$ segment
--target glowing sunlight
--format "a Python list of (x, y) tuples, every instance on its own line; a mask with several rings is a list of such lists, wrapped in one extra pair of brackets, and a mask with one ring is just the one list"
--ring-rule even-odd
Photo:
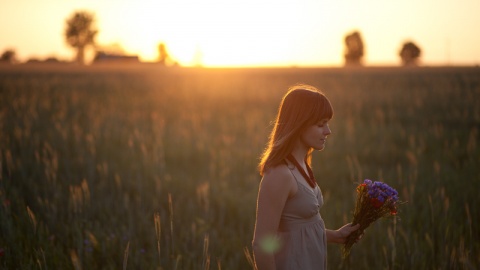
[(152, 61), (157, 57), (156, 44), (162, 42), (166, 44), (169, 52), (173, 58), (186, 65), (193, 65), (201, 63), (207, 66), (248, 65), (252, 63), (267, 65), (276, 63), (288, 54), (289, 45), (286, 38), (294, 37), (301, 19), (287, 20), (291, 13), (298, 9), (298, 5), (278, 2), (264, 2), (260, 4), (250, 4), (243, 2), (230, 3), (223, 1), (181, 1), (179, 2), (167, 2), (159, 6), (153, 2), (131, 8), (126, 6), (122, 8), (133, 18), (141, 18), (133, 23), (127, 22), (122, 23), (122, 42), (127, 50), (137, 52), (143, 60)]
[(156, 61), (158, 57), (158, 44), (164, 43), (171, 60), (183, 66), (194, 66), (201, 65), (206, 67), (231, 66), (343, 66), (345, 49), (344, 37), (355, 29), (361, 33), (365, 44), (365, 65), (396, 65), (400, 64), (399, 51), (403, 41), (414, 41), (422, 50), (422, 63), (437, 65), (474, 65), (480, 63), (480, 36), (473, 33), (476, 26), (480, 26), (480, 18), (475, 12), (480, 9), (480, 1), (468, 0), (460, 6), (452, 2), (438, 2), (432, 10), (432, 3), (411, 0), (393, 1), (369, 0), (361, 2), (348, 0), (330, 1), (304, 0), (246, 0), (242, 1), (230, 0), (179, 0), (173, 1), (151, 0), (81, 0), (46, 0), (42, 1), (19, 0), (6, 3), (0, 10), (0, 50), (15, 49), (17, 58), (21, 61), (52, 56), (67, 60), (73, 60), (75, 51), (67, 45), (64, 35), (66, 19), (76, 11), (87, 11), (94, 14), (98, 33), (94, 39), (99, 48), (119, 44), (127, 55), (134, 55), (144, 62)]

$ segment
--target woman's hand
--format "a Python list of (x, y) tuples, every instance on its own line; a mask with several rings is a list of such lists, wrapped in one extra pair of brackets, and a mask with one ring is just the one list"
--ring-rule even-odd
[[(344, 244), (346, 240), (347, 237), (353, 232), (359, 229), (360, 228), (360, 224), (355, 224), (357, 225), (353, 226), (349, 223), (334, 231), (331, 230), (327, 230), (327, 241), (340, 244)], [(363, 235), (363, 234), (358, 237), (357, 241), (360, 240)]]

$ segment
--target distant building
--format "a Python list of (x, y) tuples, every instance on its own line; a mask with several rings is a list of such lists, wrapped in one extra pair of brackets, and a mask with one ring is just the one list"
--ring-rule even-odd
[(70, 64), (70, 62), (65, 61), (57, 59), (57, 58), (52, 56), (45, 59), (31, 58), (26, 61), (25, 64), (55, 64), (53, 65), (62, 64)]
[(134, 55), (126, 55), (111, 53), (100, 51), (98, 51), (93, 61), (93, 63), (110, 63), (123, 64), (134, 63), (138, 63), (140, 62), (138, 56)]

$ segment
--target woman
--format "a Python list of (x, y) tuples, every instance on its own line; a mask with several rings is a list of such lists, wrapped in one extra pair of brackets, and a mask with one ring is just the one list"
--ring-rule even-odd
[(268, 146), (263, 154), (259, 167), (260, 173), (263, 177), (259, 188), (255, 229), (253, 243), (253, 248), (256, 266), (258, 270), (288, 269), (295, 270), (326, 269), (326, 255), (327, 242), (344, 243), (347, 236), (359, 228), (359, 225), (353, 226), (347, 224), (337, 230), (327, 230), (318, 210), (323, 204), (323, 199), (321, 191), (314, 178), (313, 173), (310, 167), (312, 150), (324, 150), (327, 137), (332, 133), (327, 122), (333, 117), (333, 109), (329, 101), (324, 94), (314, 87), (307, 85), (298, 85), (290, 88), (282, 100)]

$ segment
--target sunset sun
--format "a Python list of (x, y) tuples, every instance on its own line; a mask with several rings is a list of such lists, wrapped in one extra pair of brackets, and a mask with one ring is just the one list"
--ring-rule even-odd
[(141, 18), (133, 20), (121, 20), (122, 15), (117, 14), (118, 18), (112, 21), (120, 21), (119, 25), (108, 25), (108, 21), (99, 17), (99, 22), (103, 23), (104, 28), (112, 28), (116, 30), (99, 34), (99, 41), (107, 43), (120, 42), (127, 51), (138, 54), (143, 61), (155, 61), (158, 56), (157, 47), (158, 43), (164, 43), (171, 57), (176, 61), (185, 65), (227, 66), (231, 65), (246, 66), (254, 62), (261, 65), (274, 65), (293, 52), (289, 47), (296, 41), (288, 42), (287, 38), (298, 36), (295, 32), (298, 28), (301, 17), (294, 20), (287, 19), (296, 8), (294, 5), (276, 2), (248, 5), (244, 3), (226, 3), (222, 1), (185, 1), (180, 3), (168, 2), (159, 7), (154, 1), (149, 5), (141, 5), (133, 7), (122, 6), (122, 13), (132, 18)]
[(403, 42), (414, 41), (422, 51), (422, 63), (428, 65), (474, 65), (480, 63), (480, 36), (471, 33), (480, 23), (476, 11), (480, 9), (480, 1), (467, 0), (461, 6), (451, 2), (439, 4), (433, 9), (429, 3), (410, 0), (388, 2), (377, 0), (360, 1), (266, 0), (248, 0), (242, 1), (208, 0), (203, 1), (189, 0), (168, 1), (148, 0), (104, 0), (100, 1), (90, 0), (75, 1), (53, 0), (37, 1), (20, 0), (7, 2), (0, 10), (0, 34), (2, 38), (0, 50), (14, 49), (20, 62), (32, 59), (44, 59), (51, 56), (68, 61), (74, 60), (75, 53), (65, 40), (65, 20), (76, 11), (85, 11), (94, 14), (98, 32), (95, 39), (97, 48), (104, 48), (118, 45), (126, 55), (137, 56), (141, 62), (153, 62), (158, 60), (158, 44), (164, 44), (172, 62), (185, 66), (223, 67), (294, 66), (340, 66), (344, 65), (345, 37), (353, 31), (360, 31), (365, 43), (364, 65), (396, 65), (400, 64), (399, 51)]

